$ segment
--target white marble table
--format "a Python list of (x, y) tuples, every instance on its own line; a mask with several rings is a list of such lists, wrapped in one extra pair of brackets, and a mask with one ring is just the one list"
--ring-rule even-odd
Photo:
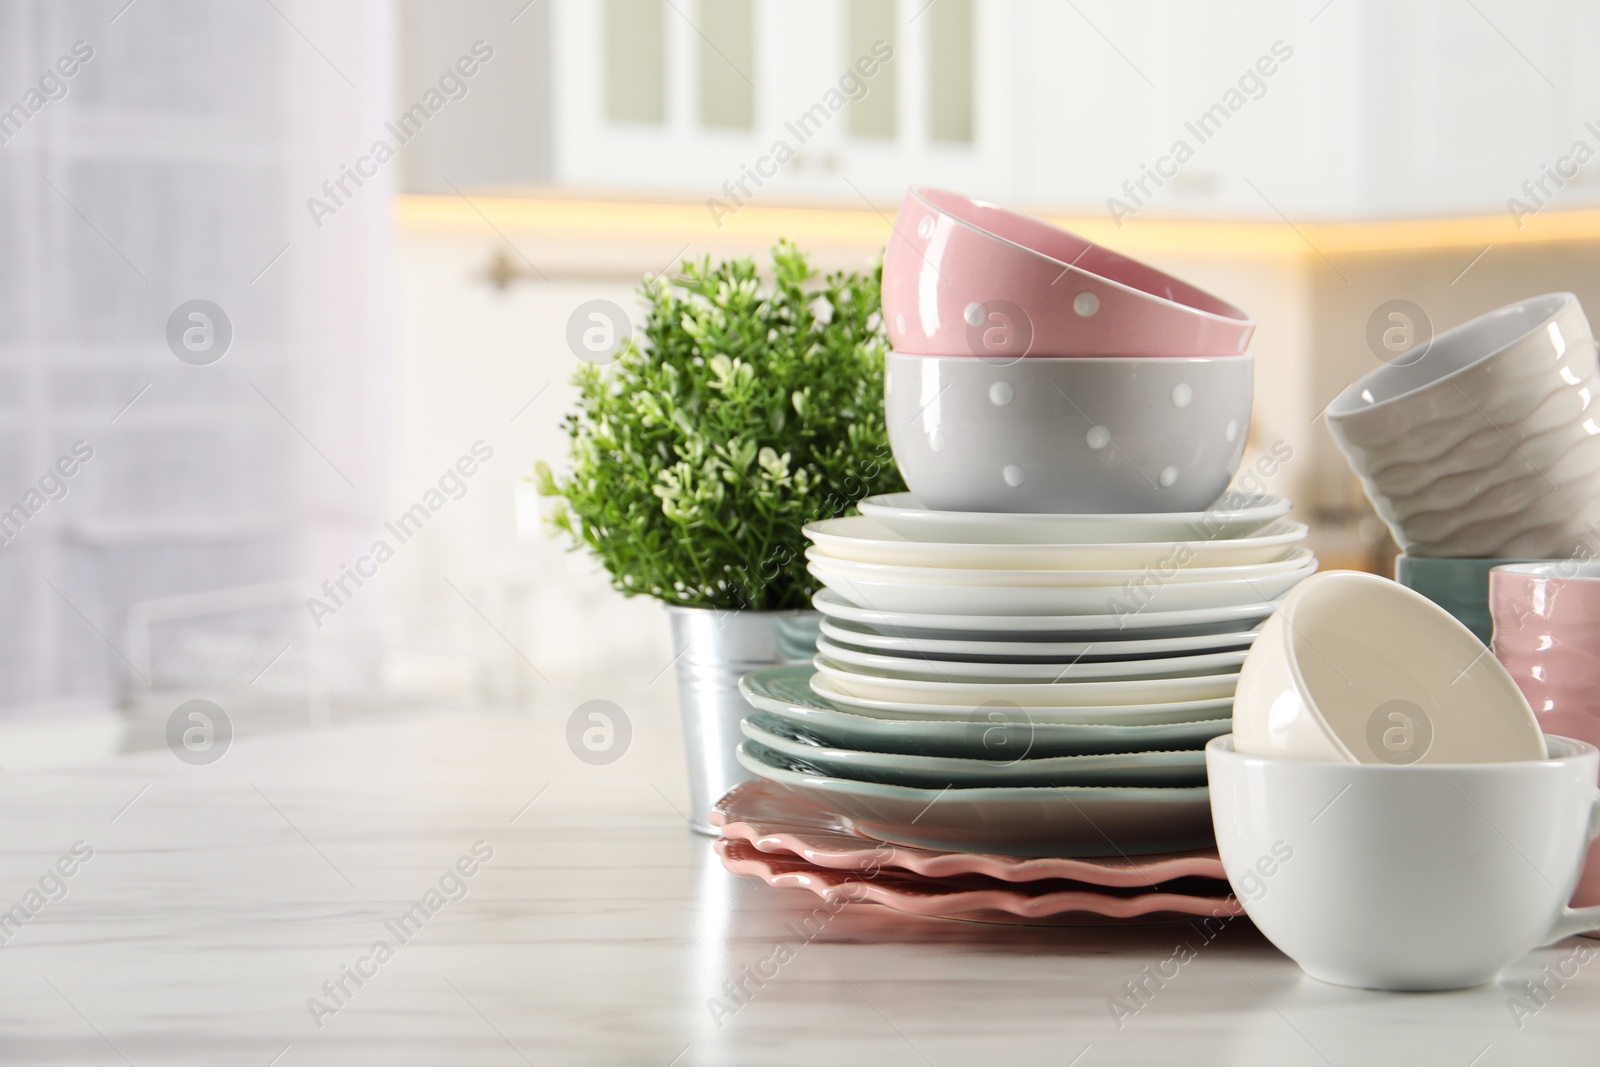
[[(0, 910), (42, 904), (22, 927), (0, 926), (0, 1062), (7, 1064), (266, 1065), (767, 1064), (849, 1065), (1354, 1064), (1592, 1064), (1600, 1055), (1600, 962), (1590, 964), (1519, 1025), (1509, 1005), (1522, 983), (1573, 951), (1572, 942), (1529, 956), (1498, 986), (1448, 995), (1386, 995), (1333, 988), (1306, 979), (1243, 921), (1205, 945), (1191, 926), (1038, 929), (907, 918), (867, 904), (849, 905), (807, 944), (785, 929), (816, 904), (809, 893), (756, 885), (721, 871), (706, 840), (685, 830), (675, 731), (636, 712), (633, 748), (613, 766), (588, 767), (565, 747), (565, 714), (432, 717), (243, 741), (212, 766), (188, 766), (163, 749), (75, 769), (0, 774)], [(707, 1005), (743, 967), (766, 959), (781, 938), (794, 943), (794, 957), (719, 1026)], [(1197, 955), (1119, 1027), (1109, 1003), (1183, 942)], [(464, 895), (397, 933), (395, 921), (464, 856)], [(59, 883), (46, 875), (79, 841), (94, 854)], [(323, 991), (347, 966), (369, 974), (337, 1003)], [(393, 952), (381, 961), (370, 953), (381, 939)]]

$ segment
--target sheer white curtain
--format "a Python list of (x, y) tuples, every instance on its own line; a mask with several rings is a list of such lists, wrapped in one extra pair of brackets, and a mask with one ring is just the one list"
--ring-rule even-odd
[[(0, 712), (153, 699), (185, 687), (298, 690), (333, 661), (357, 682), (377, 653), (363, 639), (377, 599), (340, 613), (339, 653), (306, 625), (304, 578), (334, 575), (380, 520), (388, 397), (391, 172), (345, 183), (338, 212), (316, 224), (305, 203), (359, 156), (380, 130), (392, 96), (392, 14), (384, 2), (152, 0), (58, 3), (42, 0), (0, 0), (0, 605)], [(218, 315), (178, 316), (198, 350), (169, 344), (169, 318), (196, 299), (220, 307), (233, 336), (224, 356), (208, 363), (225, 331)]]

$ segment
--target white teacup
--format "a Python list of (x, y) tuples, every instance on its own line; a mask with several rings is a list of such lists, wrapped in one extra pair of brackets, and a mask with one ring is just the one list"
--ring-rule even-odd
[(1320, 762), (1240, 755), (1229, 734), (1212, 740), (1206, 747), (1213, 819), (1223, 865), (1243, 908), (1263, 934), (1314, 978), (1341, 985), (1390, 990), (1439, 990), (1469, 987), (1492, 981), (1505, 966), (1536, 947), (1600, 927), (1600, 907), (1568, 909), (1588, 845), (1600, 830), (1599, 754), (1593, 745), (1550, 736), (1548, 759), (1512, 763), (1414, 766)]

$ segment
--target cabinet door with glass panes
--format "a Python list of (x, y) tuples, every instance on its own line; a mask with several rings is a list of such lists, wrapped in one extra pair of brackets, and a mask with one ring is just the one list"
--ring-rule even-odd
[(706, 201), (713, 215), (763, 200), (892, 201), (913, 181), (979, 188), (996, 197), (1014, 194), (1017, 162), (1007, 79), (982, 75), (1005, 67), (1004, 46), (1020, 7), (990, 0), (637, 0), (564, 1), (552, 9), (553, 102), (556, 181), (572, 186), (659, 191)]

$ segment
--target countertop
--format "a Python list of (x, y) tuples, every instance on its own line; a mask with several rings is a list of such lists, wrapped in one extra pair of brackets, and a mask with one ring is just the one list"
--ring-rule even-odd
[[(1393, 995), (1334, 988), (1306, 978), (1242, 919), (1207, 942), (1193, 925), (1033, 928), (911, 918), (865, 903), (847, 905), (808, 942), (788, 928), (818, 905), (809, 891), (775, 889), (727, 874), (683, 818), (684, 779), (673, 724), (635, 708), (632, 747), (612, 765), (588, 766), (566, 746), (566, 714), (447, 714), (239, 741), (216, 763), (193, 767), (163, 749), (71, 769), (0, 774), (5, 833), (0, 874), (0, 915), (0, 1063), (301, 1067), (316, 1064), (940, 1065), (1265, 1064), (1452, 1065), (1593, 1063), (1600, 1040), (1600, 963), (1589, 963), (1542, 1005), (1515, 1013), (1522, 983), (1575, 952), (1573, 941), (1525, 957), (1496, 985), (1453, 994)], [(775, 975), (731, 1007), (724, 983), (772, 956), (780, 940), (791, 948)], [(1124, 988), (1163, 966), (1184, 943), (1193, 955), (1139, 1003)]]

